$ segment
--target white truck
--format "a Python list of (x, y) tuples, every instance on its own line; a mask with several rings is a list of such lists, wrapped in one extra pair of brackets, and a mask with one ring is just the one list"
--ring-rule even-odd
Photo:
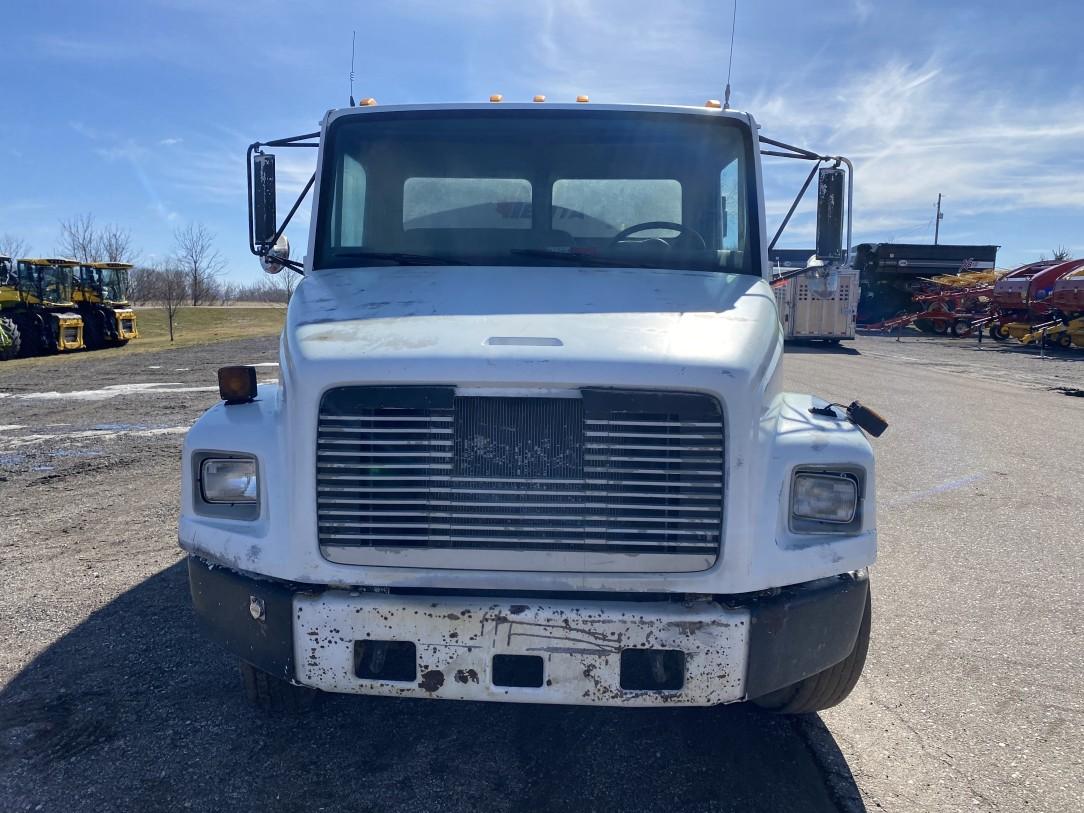
[[(249, 700), (271, 710), (301, 710), (322, 692), (538, 703), (622, 705), (709, 705), (749, 700), (785, 714), (823, 709), (846, 698), (863, 668), (870, 631), (868, 572), (876, 554), (874, 456), (860, 426), (877, 435), (885, 424), (857, 401), (845, 409), (782, 388), (783, 341), (769, 276), (758, 126), (752, 116), (709, 103), (702, 107), (501, 102), (353, 107), (327, 112), (319, 132), (250, 146), (250, 243), (269, 271), (293, 267), (305, 274), (288, 308), (280, 349), (280, 381), (257, 386), (252, 367), (223, 368), (218, 375), (223, 401), (200, 417), (184, 441), (179, 543), (187, 553), (194, 606), (207, 632), (237, 655)], [(283, 236), (275, 214), (273, 149), (318, 146), (307, 249), (302, 263), (290, 260)], [(821, 226), (843, 235), (838, 201), (826, 202)]]

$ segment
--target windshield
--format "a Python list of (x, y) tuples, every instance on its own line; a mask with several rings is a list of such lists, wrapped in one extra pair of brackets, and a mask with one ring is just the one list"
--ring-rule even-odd
[(73, 276), (71, 268), (51, 265), (39, 265), (19, 262), (19, 273), (20, 287), (24, 296), (29, 296), (43, 303), (69, 303), (71, 299), (71, 291)]
[(122, 302), (127, 300), (128, 278), (127, 269), (101, 269), (102, 298), (106, 301), (113, 302)]
[(751, 148), (747, 128), (731, 118), (686, 114), (616, 111), (514, 110), (376, 112), (338, 119), (326, 138), (315, 263), (316, 268), (389, 264), (561, 265), (576, 264), (758, 272), (748, 235), (757, 233), (750, 167)]

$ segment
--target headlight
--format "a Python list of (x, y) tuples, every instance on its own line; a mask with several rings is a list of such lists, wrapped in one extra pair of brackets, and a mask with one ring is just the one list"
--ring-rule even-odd
[(793, 530), (801, 532), (843, 532), (856, 531), (861, 526), (860, 503), (860, 479), (855, 473), (840, 471), (799, 471), (794, 474), (791, 492), (791, 523)]
[(251, 458), (209, 458), (202, 461), (200, 467), (201, 493), (204, 501), (208, 503), (256, 503), (258, 496), (258, 487), (256, 461)]

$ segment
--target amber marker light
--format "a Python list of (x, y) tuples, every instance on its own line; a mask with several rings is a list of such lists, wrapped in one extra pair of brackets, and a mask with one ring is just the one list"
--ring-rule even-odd
[(708, 108), (721, 109), (722, 105), (720, 101), (715, 99), (709, 99), (705, 102), (704, 106)]
[(575, 98), (577, 103), (585, 103), (589, 102), (589, 97), (586, 95), (579, 95)]
[(227, 366), (218, 369), (218, 382), (220, 395), (227, 405), (235, 405), (250, 402), (255, 399), (257, 392), (257, 377), (255, 368), (250, 366)]
[(359, 104), (360, 107), (374, 106), (378, 105), (377, 104), (376, 98), (368, 97), (360, 100)]
[(533, 97), (533, 101), (536, 103), (540, 103), (545, 102), (546, 96), (539, 94)]
[(498, 103), (502, 102), (503, 98), (503, 94), (493, 94), (489, 97), (489, 101), (493, 103)]

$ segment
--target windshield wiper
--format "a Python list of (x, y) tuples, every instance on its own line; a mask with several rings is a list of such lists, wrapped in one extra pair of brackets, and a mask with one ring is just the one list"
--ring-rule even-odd
[(395, 264), (402, 265), (467, 265), (466, 261), (448, 257), (398, 252), (368, 251), (358, 250), (356, 251), (340, 251), (332, 253), (334, 258), (367, 259), (386, 260)]
[(630, 261), (618, 258), (601, 256), (596, 254), (591, 254), (542, 249), (513, 249), (509, 252), (514, 255), (562, 260), (585, 266), (598, 266), (644, 268), (660, 268), (659, 264), (652, 264)]

